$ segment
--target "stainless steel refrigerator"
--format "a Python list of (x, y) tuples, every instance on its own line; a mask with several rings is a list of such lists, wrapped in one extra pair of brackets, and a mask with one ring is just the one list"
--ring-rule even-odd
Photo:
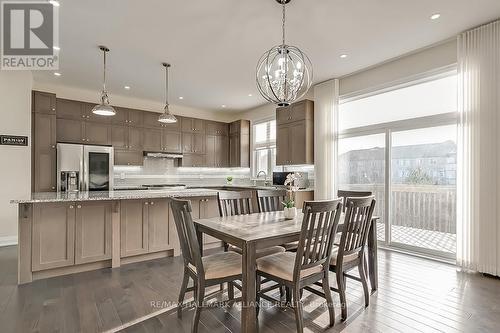
[(71, 144), (57, 143), (57, 191), (104, 191), (113, 189), (113, 176), (114, 154), (113, 147)]

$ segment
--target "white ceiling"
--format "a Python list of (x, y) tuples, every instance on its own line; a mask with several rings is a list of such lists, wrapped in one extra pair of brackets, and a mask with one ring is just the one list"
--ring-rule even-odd
[[(273, 0), (151, 0), (147, 1), (129, 0), (60, 0), (60, 77), (55, 77), (52, 72), (40, 71), (34, 74), (35, 81), (95, 90), (97, 95), (100, 88), (102, 61), (97, 45), (104, 44), (110, 48), (108, 81), (111, 103), (115, 94), (160, 101), (164, 99), (164, 74), (161, 62), (172, 62), (170, 103), (222, 111), (221, 104), (227, 105), (227, 110), (244, 110), (264, 103), (255, 86), (255, 66), (262, 53), (280, 41), (281, 7)], [(309, 55), (314, 67), (314, 83), (344, 75), (405, 53), (449, 38), (464, 30), (500, 17), (500, 0), (293, 0), (287, 7), (287, 42), (299, 47)], [(435, 12), (441, 13), (441, 19), (433, 21), (428, 18)], [(345, 60), (338, 57), (344, 53), (349, 55)], [(131, 90), (123, 90), (125, 85), (131, 86)]]

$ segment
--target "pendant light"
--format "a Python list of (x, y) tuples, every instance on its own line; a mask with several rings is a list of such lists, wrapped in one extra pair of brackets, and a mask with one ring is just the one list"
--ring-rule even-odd
[(103, 89), (101, 93), (101, 103), (97, 105), (92, 109), (92, 113), (103, 116), (115, 116), (116, 112), (113, 107), (109, 104), (109, 100), (108, 95), (106, 88), (106, 53), (110, 51), (106, 46), (99, 46), (99, 48), (103, 53), (103, 61), (104, 65), (103, 76)]
[(285, 5), (292, 0), (274, 0), (282, 5), (282, 44), (274, 47), (267, 51), (260, 59), (257, 66), (256, 75), (257, 86), (261, 95), (268, 101), (279, 106), (287, 106), (296, 100), (304, 96), (311, 86), (313, 77), (313, 71), (311, 62), (305, 53), (295, 46), (286, 45), (285, 40), (285, 26), (286, 16)]
[(162, 123), (175, 123), (177, 122), (177, 118), (173, 115), (169, 109), (168, 96), (169, 80), (168, 74), (168, 70), (171, 66), (171, 65), (167, 63), (163, 63), (161, 64), (165, 67), (166, 73), (165, 71), (166, 86), (165, 84), (166, 89), (165, 98), (165, 104), (164, 108), (163, 113), (159, 116), (158, 121)]

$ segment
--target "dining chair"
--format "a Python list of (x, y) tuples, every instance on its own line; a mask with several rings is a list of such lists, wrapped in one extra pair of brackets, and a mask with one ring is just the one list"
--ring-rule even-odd
[[(297, 332), (303, 332), (303, 309), (301, 301), (302, 290), (306, 287), (320, 281), (323, 288), (324, 296), (327, 302), (330, 323), (333, 327), (335, 317), (333, 303), (329, 285), (329, 266), (333, 243), (333, 238), (336, 231), (341, 213), (341, 199), (325, 201), (305, 201), (303, 209), (303, 218), (297, 253), (289, 252), (279, 253), (261, 258), (257, 260), (257, 275), (278, 282), (278, 284), (290, 289), (293, 296), (292, 306), (295, 312)], [(264, 294), (269, 291), (269, 287), (261, 290), (259, 283), (256, 290), (260, 290), (258, 299), (263, 298), (273, 302), (277, 301)]]
[[(232, 252), (222, 252), (202, 257), (191, 214), (192, 210), (190, 201), (186, 200), (172, 199), (171, 204), (171, 208), (177, 230), (183, 258), (184, 262), (184, 275), (179, 296), (177, 312), (179, 318), (182, 317), (182, 310), (185, 293), (192, 290), (194, 292), (195, 310), (192, 325), (191, 332), (196, 333), (198, 329), (200, 314), (203, 307), (205, 292), (205, 288), (227, 282), (230, 283), (236, 280), (241, 280), (242, 276), (242, 257), (238, 253)], [(194, 281), (194, 288), (188, 288), (189, 277)], [(232, 297), (230, 294), (229, 299), (233, 302)]]
[[(258, 190), (257, 193), (258, 204), (259, 212), (266, 212), (279, 211), (283, 210), (283, 206), (282, 202), (286, 199), (287, 194), (286, 190)], [(298, 245), (298, 241), (290, 242), (282, 245), (286, 251), (296, 251)]]
[(371, 196), (373, 192), (369, 191), (362, 191), (344, 190), (338, 190), (337, 193), (337, 197), (342, 199), (343, 208), (343, 212), (345, 212), (346, 204), (346, 200), (347, 198), (360, 197), (364, 197)]
[(257, 190), (258, 209), (260, 213), (267, 212), (283, 211), (283, 205), (282, 203), (285, 199), (287, 194), (286, 190)]
[[(219, 191), (218, 194), (219, 211), (221, 217), (249, 214), (253, 213), (252, 206), (252, 191)], [(282, 246), (274, 246), (267, 248), (257, 250), (256, 257), (259, 258), (267, 255), (286, 251)], [(242, 250), (238, 247), (232, 245), (224, 244), (225, 251), (230, 250), (242, 254)]]
[[(365, 300), (365, 306), (369, 306), (369, 288), (368, 290), (365, 248), (372, 221), (372, 217), (376, 201), (373, 196), (368, 196), (364, 197), (346, 197), (345, 217), (339, 245), (333, 247), (329, 270), (336, 273), (337, 288), (331, 287), (330, 289), (340, 294), (341, 308), (341, 319), (346, 321), (347, 315), (346, 290), (346, 277), (362, 283)], [(347, 273), (355, 268), (358, 268), (359, 277)]]

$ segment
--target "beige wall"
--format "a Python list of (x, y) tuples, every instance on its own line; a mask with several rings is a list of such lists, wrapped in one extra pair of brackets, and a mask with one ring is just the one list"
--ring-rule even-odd
[(13, 244), (17, 243), (17, 205), (10, 204), (10, 200), (28, 196), (31, 189), (31, 107), (31, 98), (32, 76), (30, 71), (0, 71), (0, 134), (29, 136), (29, 147), (0, 146), (0, 154), (1, 158), (0, 169), (1, 186), (0, 193), (0, 246)]
[[(95, 90), (88, 90), (77, 88), (34, 82), (33, 89), (43, 91), (54, 93), (60, 98), (65, 98), (88, 102), (98, 102), (99, 95), (99, 91)], [(163, 102), (147, 100), (133, 97), (114, 94), (110, 94), (110, 102), (114, 105), (131, 108), (156, 112), (161, 112), (164, 106)], [(196, 117), (204, 119), (229, 122), (233, 119), (234, 113), (214, 111), (194, 108), (178, 105), (171, 105), (171, 111), (175, 114)]]

